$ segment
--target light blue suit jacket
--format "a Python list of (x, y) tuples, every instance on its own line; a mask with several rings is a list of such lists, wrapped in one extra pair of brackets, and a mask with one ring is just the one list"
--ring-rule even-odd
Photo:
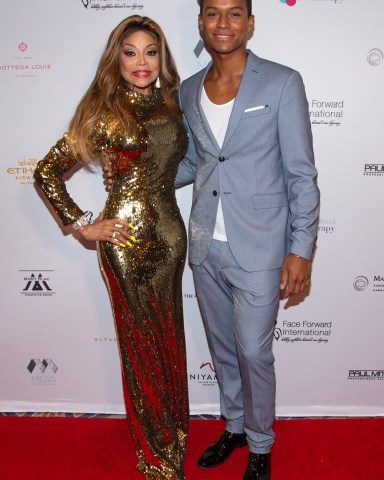
[(286, 67), (260, 58), (249, 51), (247, 63), (233, 108), (223, 146), (219, 148), (202, 110), (200, 100), (205, 77), (212, 64), (183, 82), (180, 88), (180, 101), (189, 135), (189, 149), (179, 168), (176, 180), (177, 187), (194, 182), (189, 229), (189, 259), (192, 264), (201, 264), (207, 255), (214, 231), (218, 202), (221, 198), (228, 243), (237, 262), (244, 271), (268, 270), (281, 267), (284, 257), (291, 252), (311, 260), (317, 235), (319, 208), (319, 191), (316, 183), (317, 173), (314, 163), (311, 128), (308, 110), (308, 104), (302, 79), (298, 72)]

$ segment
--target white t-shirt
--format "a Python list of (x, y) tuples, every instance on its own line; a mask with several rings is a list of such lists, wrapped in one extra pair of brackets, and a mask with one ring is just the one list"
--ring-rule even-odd
[[(234, 98), (227, 103), (220, 105), (211, 102), (206, 93), (203, 87), (201, 99), (201, 106), (203, 110), (213, 134), (220, 148), (222, 147), (225, 137), (234, 102)], [(215, 228), (213, 236), (214, 239), (222, 241), (227, 241), (223, 212), (222, 210), (221, 197), (219, 200)]]

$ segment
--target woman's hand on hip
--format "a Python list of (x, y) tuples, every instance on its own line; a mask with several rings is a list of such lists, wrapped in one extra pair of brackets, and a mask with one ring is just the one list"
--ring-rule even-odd
[(116, 218), (103, 220), (101, 213), (94, 222), (82, 227), (77, 230), (83, 240), (92, 241), (106, 241), (116, 245), (125, 246), (133, 243), (137, 240), (131, 234), (134, 227), (129, 222)]

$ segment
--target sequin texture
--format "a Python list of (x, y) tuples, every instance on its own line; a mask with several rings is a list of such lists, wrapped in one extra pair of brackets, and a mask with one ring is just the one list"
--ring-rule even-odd
[[(123, 248), (107, 242), (98, 242), (99, 263), (109, 290), (119, 345), (126, 409), (137, 448), (140, 469), (149, 480), (184, 479), (183, 464), (185, 453), (185, 439), (189, 421), (187, 389), (185, 346), (182, 305), (181, 278), (185, 262), (186, 242), (185, 228), (176, 202), (174, 182), (178, 164), (186, 150), (187, 137), (181, 121), (170, 114), (159, 93), (147, 96), (120, 87), (119, 91), (129, 120), (124, 131), (118, 124), (112, 114), (105, 114), (93, 136), (96, 151), (108, 156), (114, 180), (113, 191), (109, 194), (103, 212), (103, 218), (119, 218), (129, 221), (134, 227), (133, 235), (137, 241), (132, 247)], [(38, 165), (34, 177), (64, 224), (74, 222), (83, 212), (67, 193), (62, 175), (77, 163), (69, 154), (68, 139), (64, 136)]]

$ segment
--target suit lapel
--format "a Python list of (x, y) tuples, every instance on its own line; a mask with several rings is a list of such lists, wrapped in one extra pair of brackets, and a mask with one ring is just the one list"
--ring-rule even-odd
[(207, 74), (210, 68), (211, 68), (212, 62), (210, 62), (205, 69), (201, 78), (200, 83), (198, 87), (195, 91), (195, 96), (193, 100), (193, 103), (196, 107), (197, 118), (200, 120), (201, 126), (205, 134), (209, 139), (210, 142), (217, 152), (220, 152), (220, 148), (213, 134), (208, 122), (201, 105), (201, 101), (202, 91), (204, 86), (204, 82)]
[(248, 58), (244, 72), (234, 104), (223, 145), (222, 150), (226, 147), (238, 125), (248, 104), (250, 99), (257, 87), (257, 81), (259, 77), (259, 72), (261, 60), (250, 51), (248, 51)]
[[(208, 72), (212, 65), (211, 61), (197, 78), (198, 85), (193, 90), (192, 102), (190, 110), (192, 114), (188, 116), (189, 124), (194, 126), (194, 131), (200, 142), (210, 151), (213, 147), (218, 153), (224, 149), (228, 143), (237, 127), (249, 102), (250, 97), (252, 96), (257, 87), (258, 74), (261, 67), (261, 60), (249, 50), (248, 53), (248, 59), (240, 85), (238, 93), (236, 97), (222, 148), (220, 148), (214, 136), (201, 106), (201, 97), (205, 79)], [(205, 137), (208, 141), (203, 141)]]

